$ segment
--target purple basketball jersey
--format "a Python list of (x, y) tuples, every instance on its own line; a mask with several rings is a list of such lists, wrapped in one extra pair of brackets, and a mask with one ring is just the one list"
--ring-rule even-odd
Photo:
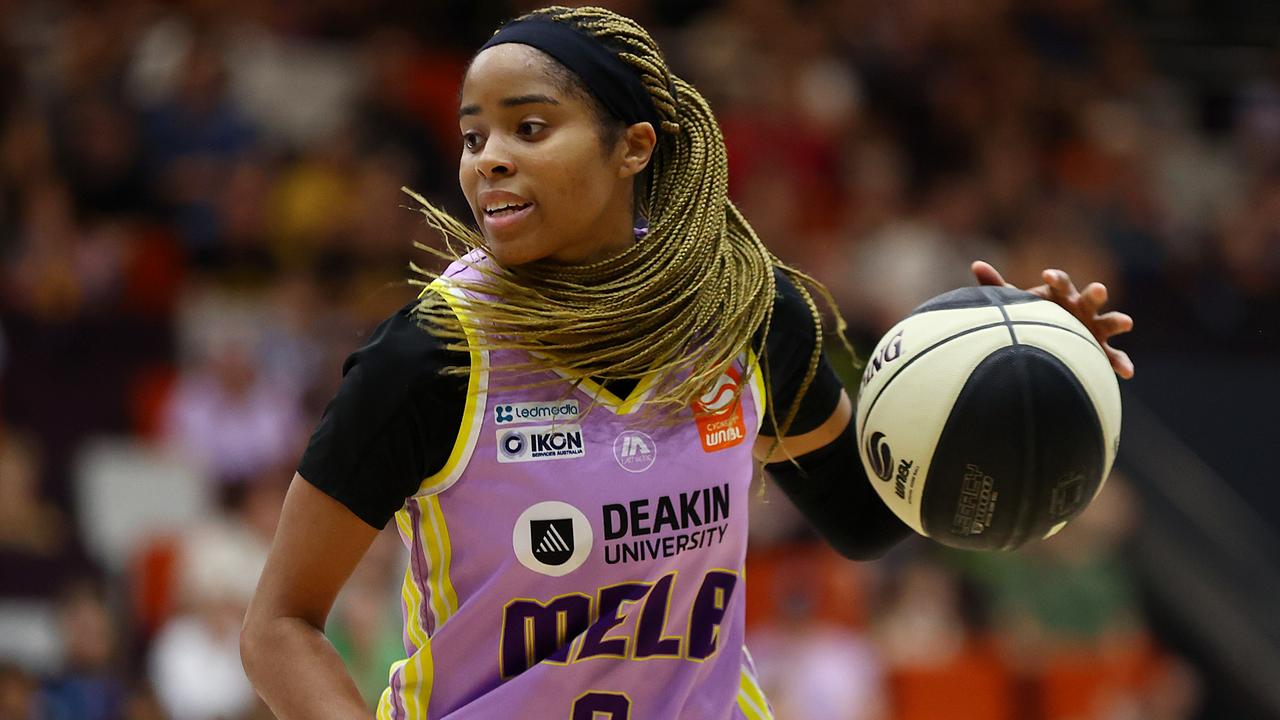
[[(564, 382), (519, 389), (503, 389), (559, 376), (550, 371), (517, 377), (503, 369), (527, 357), (511, 351), (473, 351), (468, 397), (458, 438), (445, 467), (427, 480), (396, 516), (400, 532), (411, 554), (402, 591), (406, 659), (394, 664), (376, 714), (379, 720), (501, 718), (575, 720), (772, 719), (744, 643), (744, 578), (749, 484), (753, 473), (752, 447), (759, 425), (764, 390), (758, 374), (740, 361), (675, 424), (640, 420), (637, 407), (653, 386), (644, 380), (624, 399), (588, 381), (575, 388)], [(449, 280), (477, 277), (475, 270), (456, 262), (428, 292), (439, 292), (455, 306), (460, 291)]]

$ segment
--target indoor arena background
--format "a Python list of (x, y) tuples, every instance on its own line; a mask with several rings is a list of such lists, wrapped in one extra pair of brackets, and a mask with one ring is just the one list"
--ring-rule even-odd
[[(922, 299), (970, 282), (968, 262), (983, 257), (1025, 287), (1048, 265), (1105, 284), (1138, 328), (1116, 342), (1136, 360), (1137, 380), (1125, 383), (1125, 427), (1118, 467), (1098, 501), (1059, 537), (1007, 555), (955, 554), (912, 539), (877, 563), (846, 563), (816, 543), (775, 488), (753, 507), (748, 638), (777, 717), (787, 720), (1107, 720), (1280, 717), (1280, 543), (1277, 539), (1280, 379), (1280, 4), (1266, 0), (735, 0), (724, 2), (614, 2), (652, 30), (678, 72), (702, 90), (720, 117), (730, 151), (732, 195), (774, 251), (825, 281), (839, 300), (860, 350)], [(461, 0), (0, 2), (0, 719), (263, 719), (238, 663), (237, 632), (298, 455), (340, 377), (340, 364), (381, 318), (416, 292), (404, 283), (414, 241), (432, 241), (398, 189), (405, 184), (458, 209), (456, 87), (470, 50), (525, 3)], [(379, 540), (340, 599), (328, 629), (363, 692), (375, 698), (399, 649), (400, 543), (390, 535)]]

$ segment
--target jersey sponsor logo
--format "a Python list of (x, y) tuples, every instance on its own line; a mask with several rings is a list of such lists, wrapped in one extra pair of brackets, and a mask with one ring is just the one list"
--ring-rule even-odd
[(709, 547), (724, 542), (729, 524), (730, 485), (725, 483), (681, 493), (675, 496), (661, 495), (655, 498), (641, 498), (625, 503), (613, 503), (602, 506), (602, 519), (605, 563), (610, 565), (672, 557), (688, 551)]
[(614, 456), (620, 467), (629, 472), (637, 473), (646, 471), (652, 466), (656, 459), (657, 453), (657, 445), (653, 438), (643, 432), (628, 430), (617, 436), (613, 445)]
[(572, 518), (557, 518), (541, 520), (529, 520), (533, 557), (542, 563), (551, 566), (563, 565), (572, 556), (574, 548), (574, 538)]
[(738, 445), (746, 438), (746, 428), (742, 413), (739, 388), (742, 375), (736, 367), (731, 367), (718, 377), (712, 388), (695, 400), (693, 406), (695, 420), (704, 452), (713, 452)]
[(572, 399), (562, 401), (546, 402), (509, 403), (494, 405), (494, 417), (496, 425), (504, 425), (535, 422), (575, 420), (580, 416), (580, 408), (577, 400)]
[(501, 463), (513, 463), (581, 457), (586, 453), (580, 425), (546, 425), (512, 429), (500, 430), (496, 433), (497, 447), (497, 460)]
[(580, 567), (589, 556), (594, 542), (594, 534), (585, 514), (570, 504), (558, 501), (544, 501), (529, 507), (517, 518), (512, 535), (513, 548), (519, 562), (531, 571), (550, 576), (562, 576)]

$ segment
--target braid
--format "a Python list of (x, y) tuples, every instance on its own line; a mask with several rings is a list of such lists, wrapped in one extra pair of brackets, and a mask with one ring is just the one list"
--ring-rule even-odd
[[(774, 266), (794, 280), (812, 313), (818, 337), (803, 381), (782, 422), (774, 424), (778, 438), (786, 434), (815, 375), (822, 354), (821, 318), (804, 282), (819, 290), (837, 317), (838, 337), (846, 344), (843, 319), (826, 289), (803, 273), (782, 263), (770, 252), (728, 197), (728, 163), (723, 136), (708, 103), (691, 85), (671, 73), (654, 39), (636, 22), (601, 8), (550, 7), (533, 12), (592, 35), (637, 72), (660, 118), (659, 139), (643, 194), (650, 232), (617, 256), (576, 267), (537, 262), (511, 267), (476, 265), (482, 278), (462, 285), (478, 297), (462, 298), (463, 312), (456, 316), (434, 293), (426, 293), (417, 310), (432, 332), (462, 351), (468, 331), (488, 349), (514, 349), (532, 353), (535, 359), (513, 371), (544, 369), (549, 364), (561, 370), (569, 381), (633, 379), (656, 373), (661, 380), (645, 404), (678, 412), (702, 394), (755, 337), (762, 362), (776, 292)], [(419, 203), (429, 225), (446, 237), (447, 251), (418, 247), (450, 260), (461, 259), (452, 240), (468, 249), (485, 247), (481, 234), (406, 189)], [(412, 264), (413, 270), (431, 279), (439, 276)]]

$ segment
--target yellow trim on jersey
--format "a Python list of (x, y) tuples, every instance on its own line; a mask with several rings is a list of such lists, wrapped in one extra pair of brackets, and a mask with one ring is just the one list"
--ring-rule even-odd
[(741, 669), (740, 682), (740, 688), (737, 698), (737, 702), (739, 707), (749, 720), (773, 720), (773, 716), (763, 693), (756, 680), (744, 664)]
[(427, 582), (437, 631), (458, 609), (458, 599), (450, 577), (452, 549), (447, 525), (441, 509), (439, 497), (434, 495), (414, 499), (421, 510), (421, 528), (424, 550), (427, 557), (428, 573)]
[[(626, 398), (621, 398), (599, 383), (589, 378), (583, 378), (578, 382), (577, 387), (590, 397), (598, 404), (612, 411), (617, 415), (625, 415), (634, 413), (640, 405), (652, 392), (658, 381), (658, 376), (654, 374), (648, 374), (641, 379)], [(557, 368), (551, 369), (567, 381), (570, 377), (569, 373)]]
[[(434, 668), (429, 647), (424, 647), (410, 658), (393, 663), (389, 672), (389, 685), (380, 696), (376, 712), (376, 720), (395, 720), (395, 697), (400, 698), (400, 705), (404, 710), (404, 720), (427, 720), (429, 704), (434, 677)], [(399, 672), (402, 679), (399, 692), (394, 691), (395, 677)]]
[[(436, 493), (448, 488), (460, 477), (469, 460), (478, 438), (486, 406), (489, 370), (489, 351), (480, 350), (472, 330), (464, 323), (470, 358), (470, 369), (463, 413), (459, 430), (447, 461), (439, 471), (420, 482), (419, 493)], [(440, 278), (423, 290), (420, 297), (430, 290), (440, 294), (457, 316), (461, 317), (464, 312), (457, 302), (456, 294), (462, 291), (449, 286)]]
[[(411, 657), (393, 664), (389, 673), (389, 686), (380, 697), (377, 712), (377, 720), (391, 720), (394, 715), (394, 695), (398, 698), (408, 720), (426, 720), (434, 683), (434, 665), (430, 637), (421, 622), (421, 611), (424, 598), (413, 572), (414, 564), (411, 558), (406, 571), (401, 593), (406, 610), (406, 631), (418, 649)], [(408, 499), (417, 504), (421, 520), (415, 528), (408, 509), (403, 509), (395, 515), (398, 528), (412, 549), (420, 539), (427, 561), (425, 581), (431, 594), (429, 601), (438, 628), (456, 612), (458, 603), (449, 575), (451, 564), (451, 545), (438, 497), (433, 495)], [(397, 672), (402, 674), (398, 693), (392, 687)]]
[[(420, 649), (428, 646), (430, 638), (421, 622), (421, 611), (422, 599), (421, 591), (413, 572), (414, 565), (411, 559), (407, 565), (401, 591), (403, 603), (406, 609), (406, 628), (412, 642)], [(396, 519), (399, 530), (411, 548), (415, 542), (414, 534), (416, 530), (412, 525), (410, 514), (405, 509), (396, 513)]]
[(767, 406), (767, 390), (763, 377), (763, 371), (754, 350), (748, 349), (745, 371), (749, 373), (748, 387), (756, 408), (756, 430), (759, 431), (762, 425)]
[[(599, 383), (589, 378), (582, 378), (579, 384), (580, 389), (599, 404), (608, 408), (618, 415), (625, 415), (635, 413), (645, 399), (651, 394), (659, 379), (656, 374), (648, 374), (642, 378), (626, 399), (622, 399)], [(749, 373), (749, 388), (757, 409), (756, 429), (759, 430), (765, 411), (766, 392), (761, 370), (754, 351), (748, 349), (744, 360), (744, 371)], [(569, 374), (559, 369), (553, 369), (562, 377), (568, 379)]]

